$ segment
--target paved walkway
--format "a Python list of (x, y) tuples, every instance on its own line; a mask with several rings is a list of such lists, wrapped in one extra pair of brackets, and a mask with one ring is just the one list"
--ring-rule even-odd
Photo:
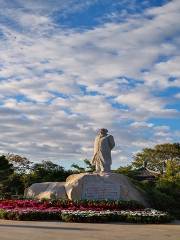
[(119, 223), (98, 224), (78, 223), (49, 222), (32, 222), (30, 221), (26, 222), (16, 221), (0, 220), (0, 240), (77, 240), (140, 240), (180, 240), (180, 222), (176, 222), (172, 224), (156, 225), (125, 224)]

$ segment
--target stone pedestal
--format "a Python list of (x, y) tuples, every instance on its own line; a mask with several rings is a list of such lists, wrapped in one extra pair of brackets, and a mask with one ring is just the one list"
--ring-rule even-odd
[(135, 200), (145, 204), (145, 200), (141, 192), (132, 184), (127, 176), (121, 174), (109, 173), (81, 173), (79, 174), (75, 174), (68, 177), (65, 184), (65, 187), (68, 198), (72, 200), (86, 199), (91, 200)]
[(67, 178), (65, 183), (61, 182), (54, 182), (36, 183), (32, 185), (26, 190), (25, 195), (27, 197), (33, 197), (39, 199), (45, 198), (50, 199), (54, 198), (76, 200), (81, 200), (85, 199), (90, 200), (135, 200), (147, 206), (145, 199), (141, 191), (136, 188), (131, 182), (127, 176), (121, 174), (109, 173), (82, 173), (76, 174), (71, 175)]

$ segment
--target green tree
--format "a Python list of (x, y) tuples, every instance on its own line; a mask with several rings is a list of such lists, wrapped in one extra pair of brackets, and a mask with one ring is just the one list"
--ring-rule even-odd
[(15, 172), (20, 173), (24, 173), (30, 170), (31, 168), (32, 162), (27, 159), (26, 157), (15, 154), (9, 153), (6, 156), (6, 158), (9, 162), (13, 164)]
[(171, 144), (169, 143), (157, 145), (153, 148), (146, 148), (141, 152), (135, 155), (133, 165), (137, 168), (143, 166), (143, 162), (147, 160), (147, 167), (152, 170), (157, 170), (162, 172), (163, 164), (166, 170), (157, 178), (155, 182), (151, 183), (145, 183), (141, 182), (142, 187), (147, 193), (149, 201), (152, 207), (160, 210), (167, 211), (176, 217), (180, 219), (180, 190), (179, 192), (180, 186), (180, 143), (175, 143)]
[(163, 178), (170, 182), (172, 182), (179, 181), (180, 179), (180, 162), (176, 159), (172, 160), (168, 160), (166, 163), (166, 170), (163, 176), (161, 177)]
[(27, 176), (30, 171), (32, 163), (26, 157), (15, 154), (8, 153), (6, 156), (6, 158), (13, 167), (14, 171), (12, 175), (10, 176), (6, 182), (6, 191), (9, 192), (10, 195), (23, 195), (25, 187), (26, 187), (26, 182)]
[(166, 144), (161, 144), (157, 145), (153, 148), (146, 148), (142, 150), (143, 151), (138, 153), (134, 156), (134, 160), (132, 164), (134, 167), (138, 168), (142, 166), (143, 166), (145, 160), (147, 162), (147, 166), (149, 169), (162, 172), (162, 170), (164, 166), (167, 162), (170, 162), (175, 165), (178, 164), (180, 164), (180, 143), (164, 143)]
[(9, 177), (13, 174), (14, 170), (13, 169), (13, 165), (9, 163), (9, 162), (3, 154), (1, 157), (0, 155), (0, 195), (2, 196), (6, 195), (7, 192), (8, 182)]
[(77, 164), (72, 164), (71, 166), (74, 170), (75, 168), (75, 171), (79, 173), (80, 172), (94, 172), (95, 170), (95, 166), (92, 166), (91, 162), (89, 161), (91, 160), (85, 159), (83, 161), (85, 165), (85, 167), (82, 167)]
[(129, 166), (121, 166), (117, 169), (113, 171), (116, 173), (123, 174), (127, 176), (132, 177), (134, 176), (134, 173), (132, 165), (127, 165)]
[(26, 187), (32, 184), (33, 183), (38, 182), (65, 181), (68, 176), (72, 174), (72, 171), (68, 170), (65, 170), (63, 167), (53, 163), (54, 162), (48, 161), (42, 161), (42, 163), (37, 163), (32, 166), (30, 173), (26, 174), (25, 181), (25, 185)]
[(25, 184), (24, 180), (26, 176), (25, 172), (24, 174), (19, 174), (15, 172), (8, 178), (6, 185), (7, 187), (6, 186), (7, 191), (11, 194), (9, 195), (22, 195), (24, 194)]

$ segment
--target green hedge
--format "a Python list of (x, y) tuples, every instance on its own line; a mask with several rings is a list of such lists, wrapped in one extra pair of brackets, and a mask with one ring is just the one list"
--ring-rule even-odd
[[(169, 222), (171, 219), (169, 215), (155, 210), (135, 211), (99, 211), (101, 212), (89, 210), (91, 211), (75, 211), (71, 210), (71, 211), (66, 210), (60, 211), (42, 211), (38, 210), (34, 211), (23, 211), (9, 210), (1, 209), (0, 212), (0, 218), (2, 219), (13, 220), (33, 221), (38, 220), (55, 220), (67, 222), (82, 222), (95, 223), (114, 222), (118, 222), (141, 223), (162, 223)], [(152, 211), (156, 211), (153, 214)]]
[(165, 223), (171, 221), (171, 217), (167, 214), (158, 215), (151, 216), (147, 214), (147, 215), (126, 214), (112, 212), (100, 214), (93, 213), (95, 214), (89, 213), (79, 214), (71, 212), (72, 213), (64, 212), (63, 212), (61, 213), (62, 221), (69, 222), (82, 222), (95, 223), (114, 222), (118, 222), (137, 223)]
[(0, 219), (12, 220), (27, 221), (50, 220), (61, 220), (61, 212), (54, 212), (36, 211), (26, 211), (28, 212), (22, 211), (23, 212), (17, 211), (12, 211), (1, 209), (0, 212)]

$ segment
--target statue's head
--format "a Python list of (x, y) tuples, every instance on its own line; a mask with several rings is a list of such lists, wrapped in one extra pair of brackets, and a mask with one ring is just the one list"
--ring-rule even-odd
[(108, 133), (108, 130), (104, 128), (101, 128), (99, 131), (100, 134), (105, 135)]

